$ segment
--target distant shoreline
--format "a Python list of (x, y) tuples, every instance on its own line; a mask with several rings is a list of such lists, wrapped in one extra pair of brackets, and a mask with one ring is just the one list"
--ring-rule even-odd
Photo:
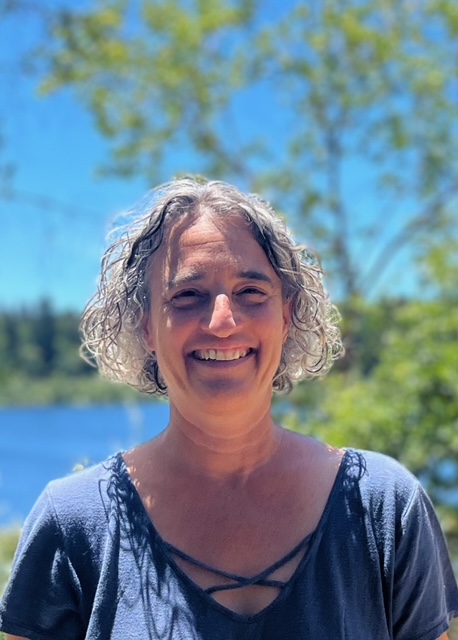
[(158, 399), (147, 394), (143, 394), (128, 386), (114, 383), (104, 379), (99, 374), (79, 376), (68, 376), (57, 374), (42, 378), (36, 378), (13, 372), (13, 373), (1, 379), (0, 392), (0, 408), (28, 407), (60, 405), (73, 406), (92, 406), (100, 404), (149, 403), (158, 402)]

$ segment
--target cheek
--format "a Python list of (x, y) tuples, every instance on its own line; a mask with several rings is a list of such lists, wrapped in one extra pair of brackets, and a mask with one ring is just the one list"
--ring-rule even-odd
[(192, 327), (189, 315), (186, 318), (184, 313), (175, 313), (172, 311), (164, 309), (148, 319), (145, 330), (145, 341), (149, 349), (156, 352), (159, 358), (162, 354), (165, 359), (167, 355), (182, 348), (188, 333)]

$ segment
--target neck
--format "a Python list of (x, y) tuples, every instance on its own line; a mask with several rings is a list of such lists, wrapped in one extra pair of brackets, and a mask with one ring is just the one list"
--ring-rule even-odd
[(171, 405), (171, 422), (158, 443), (163, 459), (182, 473), (186, 470), (190, 473), (209, 476), (220, 479), (237, 476), (243, 479), (272, 458), (278, 449), (283, 429), (274, 423), (269, 410), (264, 416), (254, 422), (252, 420), (243, 423), (234, 416), (229, 419), (219, 420), (210, 416), (205, 424), (197, 424), (185, 418)]

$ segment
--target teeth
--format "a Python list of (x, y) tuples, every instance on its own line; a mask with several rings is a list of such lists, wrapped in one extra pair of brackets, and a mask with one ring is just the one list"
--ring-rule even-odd
[(241, 358), (247, 355), (248, 351), (246, 350), (235, 349), (233, 350), (222, 350), (208, 349), (210, 350), (195, 351), (194, 353), (195, 357), (201, 360), (227, 361), (236, 360)]

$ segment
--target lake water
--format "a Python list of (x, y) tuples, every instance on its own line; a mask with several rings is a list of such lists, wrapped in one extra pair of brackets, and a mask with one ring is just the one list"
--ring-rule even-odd
[(127, 449), (160, 433), (167, 425), (169, 414), (168, 404), (162, 403), (114, 406), (110, 407), (84, 407), (8, 408), (0, 409), (0, 526), (6, 526), (20, 524), (49, 480), (70, 474), (75, 465), (100, 462), (117, 451)]

